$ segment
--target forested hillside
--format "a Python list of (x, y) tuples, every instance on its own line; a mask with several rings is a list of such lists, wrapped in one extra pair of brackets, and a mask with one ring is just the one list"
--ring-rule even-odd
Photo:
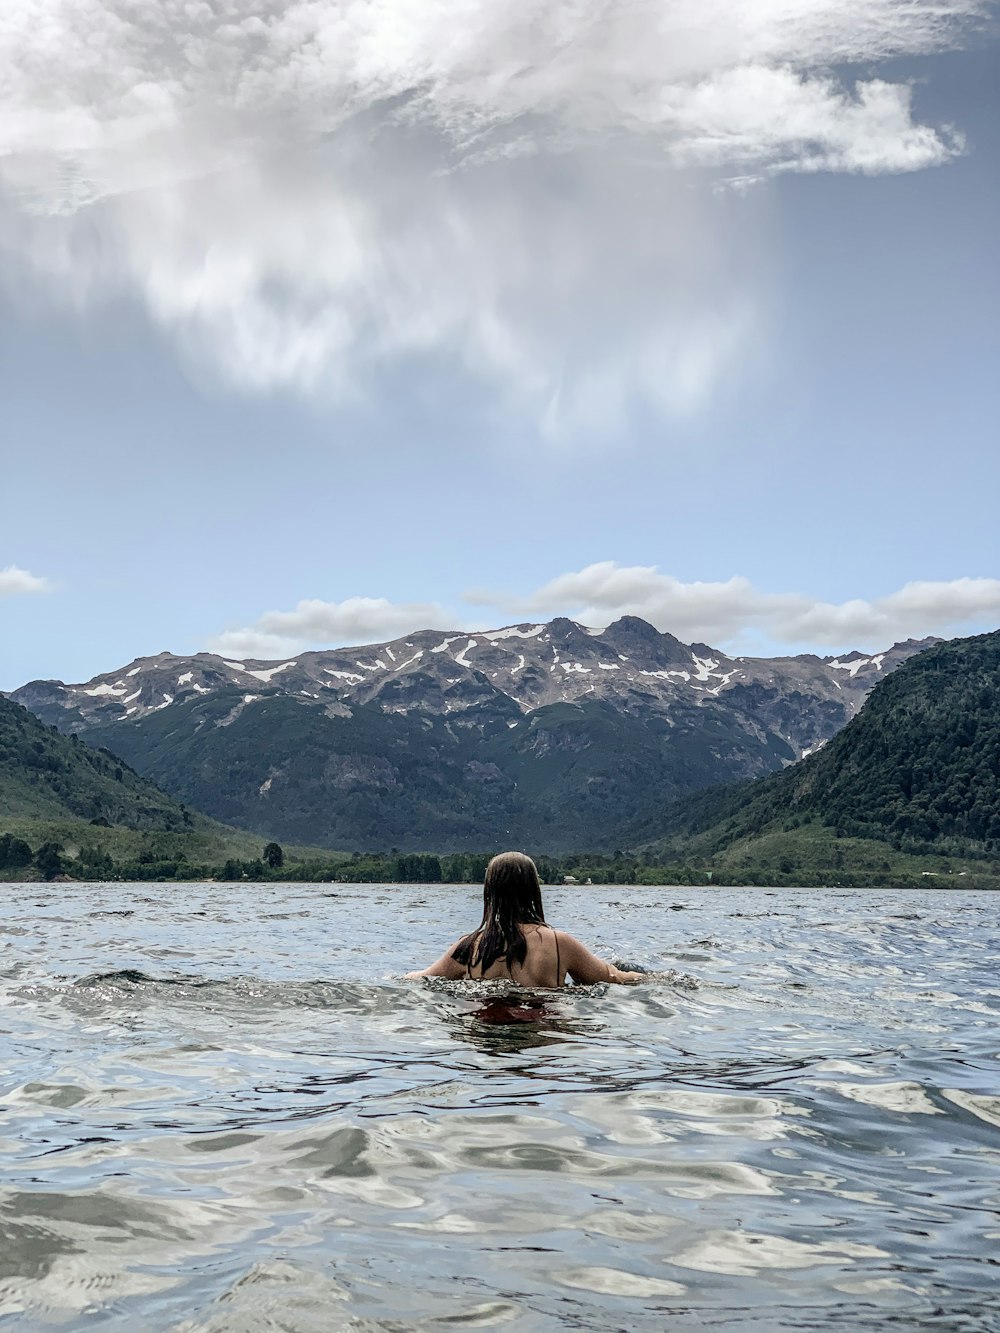
[(222, 862), (228, 857), (260, 857), (261, 841), (252, 835), (226, 827), (191, 810), (133, 771), (127, 763), (74, 737), (64, 737), (17, 704), (0, 697), (0, 879), (67, 874), (74, 878), (105, 878), (113, 873), (152, 878), (199, 873), (198, 867)]
[(0, 696), (0, 818), (63, 819), (69, 817), (125, 825), (133, 829), (184, 830), (192, 827), (193, 817), (178, 801), (162, 792), (118, 758), (82, 743), (77, 737), (67, 739), (20, 706)]
[(689, 789), (722, 781), (733, 770), (765, 773), (792, 754), (774, 738), (751, 736), (714, 702), (676, 704), (672, 724), (658, 715), (634, 716), (601, 701), (550, 705), (523, 716), (513, 701), (503, 700), (445, 715), (389, 714), (376, 704), (355, 704), (347, 716), (331, 714), (322, 701), (304, 702), (273, 693), (247, 706), (238, 690), (185, 701), (133, 723), (91, 729), (87, 739), (104, 741), (179, 798), (214, 817), (280, 840), (364, 851), (480, 851), (484, 846), (529, 845), (541, 853), (618, 846), (623, 828)]
[(666, 813), (663, 844), (717, 850), (780, 828), (787, 831), (818, 821), (842, 837), (875, 839), (903, 852), (933, 851), (1000, 858), (1000, 631), (941, 644), (912, 658), (875, 688), (859, 715), (818, 753), (777, 775), (692, 797)]

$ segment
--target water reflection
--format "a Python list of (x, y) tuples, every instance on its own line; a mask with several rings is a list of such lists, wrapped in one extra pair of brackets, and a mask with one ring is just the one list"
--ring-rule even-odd
[(502, 1025), (532, 1023), (538, 1023), (543, 1019), (555, 1017), (554, 1011), (546, 1005), (544, 1000), (536, 996), (520, 996), (492, 997), (479, 1007), (473, 1010), (472, 1016), (480, 1022), (492, 1025)]
[[(457, 994), (452, 993), (452, 1004), (440, 1013), (451, 1036), (488, 1056), (507, 1056), (520, 1052), (584, 1041), (598, 1031), (599, 1025), (570, 1012), (555, 991), (531, 991), (510, 987), (484, 993), (475, 983), (460, 983), (464, 989)], [(549, 1079), (554, 1075), (548, 1062), (536, 1062), (524, 1069), (525, 1077)]]

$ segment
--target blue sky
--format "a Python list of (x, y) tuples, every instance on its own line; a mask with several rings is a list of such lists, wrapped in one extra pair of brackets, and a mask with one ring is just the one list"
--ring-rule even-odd
[[(512, 19), (488, 4), (219, 1), (211, 25), (174, 0), (142, 19), (119, 0), (14, 0), (0, 18), (0, 58), (15, 71), (0, 135), (0, 380), (5, 511), (0, 531), (0, 689), (40, 676), (75, 680), (164, 649), (282, 658), (302, 648), (386, 638), (420, 626), (487, 626), (563, 613), (600, 625), (626, 612), (731, 651), (874, 650), (907, 635), (970, 633), (1000, 625), (1000, 539), (997, 535), (1000, 326), (1000, 48), (993, 6), (844, 0), (601, 6), (528, 3)], [(77, 24), (103, 38), (81, 45)]]

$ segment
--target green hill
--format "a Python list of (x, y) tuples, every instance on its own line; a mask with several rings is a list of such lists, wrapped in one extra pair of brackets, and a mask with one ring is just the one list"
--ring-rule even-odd
[(67, 739), (20, 706), (0, 696), (0, 815), (6, 822), (20, 818), (40, 820), (75, 818), (88, 821), (97, 819), (138, 830), (189, 831), (195, 817), (183, 806), (108, 752), (92, 749), (74, 737)]
[(12, 839), (34, 851), (46, 844), (57, 844), (64, 853), (64, 868), (71, 874), (86, 862), (90, 871), (105, 864), (107, 856), (118, 862), (140, 861), (154, 868), (182, 860), (193, 865), (261, 855), (261, 840), (252, 834), (229, 828), (194, 812), (133, 771), (128, 764), (108, 752), (92, 748), (75, 737), (64, 737), (20, 706), (0, 696), (0, 878), (17, 878), (28, 870), (23, 851), (10, 853)]
[(941, 644), (915, 656), (877, 686), (857, 717), (819, 752), (778, 774), (757, 781), (705, 792), (671, 807), (649, 851), (660, 860), (710, 858), (721, 864), (788, 865), (789, 870), (862, 867), (890, 872), (904, 856), (910, 869), (928, 857), (1000, 862), (1000, 631)]

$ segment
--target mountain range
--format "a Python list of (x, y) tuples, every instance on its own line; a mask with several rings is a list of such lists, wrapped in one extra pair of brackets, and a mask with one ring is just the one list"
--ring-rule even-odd
[(879, 653), (773, 658), (733, 657), (701, 643), (687, 645), (636, 617), (625, 617), (600, 631), (563, 619), (478, 632), (422, 631), (387, 643), (309, 653), (276, 662), (166, 653), (143, 658), (79, 684), (35, 680), (10, 695), (46, 722), (116, 754), (177, 799), (228, 823), (271, 837), (332, 848), (470, 850), (512, 842), (545, 851), (620, 846), (672, 800), (708, 786), (771, 773), (819, 749), (854, 717), (874, 685), (935, 640), (907, 641)]

